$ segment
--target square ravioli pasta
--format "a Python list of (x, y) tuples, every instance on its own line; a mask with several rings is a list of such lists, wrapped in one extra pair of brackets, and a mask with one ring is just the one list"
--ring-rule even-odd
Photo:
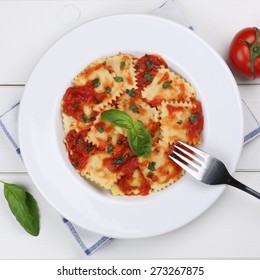
[[(184, 79), (169, 68), (165, 60), (159, 54), (146, 54), (139, 58), (129, 54), (119, 53), (112, 56), (97, 59), (80, 72), (72, 81), (63, 96), (61, 104), (61, 111), (65, 135), (64, 142), (68, 152), (68, 159), (81, 176), (94, 183), (96, 186), (110, 191), (112, 195), (145, 196), (153, 192), (161, 191), (181, 178), (185, 172), (168, 158), (178, 140), (194, 145), (200, 144), (203, 127), (203, 115), (201, 103), (197, 98), (195, 89)], [(147, 153), (141, 155), (138, 151), (144, 147)], [(104, 118), (111, 112), (111, 119)]]

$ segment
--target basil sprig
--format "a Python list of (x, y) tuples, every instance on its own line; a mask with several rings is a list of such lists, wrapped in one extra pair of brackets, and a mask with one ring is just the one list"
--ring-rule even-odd
[(39, 212), (37, 203), (33, 196), (28, 192), (21, 187), (17, 185), (4, 182), (0, 180), (0, 182), (4, 184), (4, 195), (8, 203), (10, 209), (13, 214), (22, 227), (30, 234), (34, 236), (38, 236), (40, 231)]
[(128, 129), (132, 128), (133, 126), (132, 121), (133, 123), (131, 116), (124, 112), (119, 110), (113, 109), (109, 109), (111, 110), (107, 110), (101, 113), (101, 116), (104, 120), (109, 122), (116, 126), (117, 126)]
[(150, 155), (152, 147), (152, 139), (151, 135), (147, 129), (146, 129), (141, 121), (134, 121), (131, 116), (124, 112), (119, 110), (111, 109), (106, 111), (102, 112), (101, 117), (106, 121), (111, 123), (116, 126), (122, 127), (127, 129), (127, 137), (129, 145), (132, 151), (137, 155), (141, 157), (148, 158)]
[(137, 122), (133, 122), (133, 127), (127, 131), (127, 137), (131, 150), (136, 154), (141, 157), (147, 158), (150, 156), (152, 145), (152, 139), (151, 135), (148, 130), (144, 127), (143, 123), (139, 121), (135, 121)]

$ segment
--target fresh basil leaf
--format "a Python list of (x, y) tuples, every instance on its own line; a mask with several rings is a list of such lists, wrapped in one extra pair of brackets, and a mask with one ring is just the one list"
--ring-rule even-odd
[(123, 77), (115, 76), (117, 77), (112, 78), (117, 82), (123, 82), (123, 80), (124, 82)]
[(126, 92), (129, 96), (134, 97), (136, 96), (136, 93), (134, 91), (127, 89)]
[(40, 228), (39, 217), (39, 212), (38, 208), (37, 203), (32, 195), (24, 190), (23, 188), (14, 184), (11, 184), (3, 182), (4, 184), (4, 195), (8, 203), (10, 209), (13, 214), (24, 229), (29, 233), (34, 236), (39, 235)]
[(153, 63), (151, 63), (153, 62), (149, 60), (145, 62), (146, 66), (150, 69), (151, 68)]
[(119, 165), (125, 162), (126, 160), (126, 158), (125, 157), (121, 157), (119, 158), (115, 158), (114, 157), (113, 162), (115, 165)]
[(141, 157), (148, 158), (150, 155), (152, 147), (152, 139), (151, 135), (148, 130), (144, 127), (143, 123), (139, 121), (135, 122), (134, 121), (134, 126), (127, 131), (127, 137), (131, 150), (137, 155)]
[(107, 152), (110, 153), (114, 150), (114, 146), (111, 144), (110, 144), (107, 149)]
[(172, 81), (167, 81), (163, 83), (162, 87), (165, 89), (169, 87), (171, 85)]
[(155, 165), (156, 167), (156, 162), (149, 162), (148, 167), (149, 170), (154, 171), (156, 170)]
[(109, 109), (111, 110), (107, 110), (101, 113), (101, 118), (102, 118), (106, 121), (113, 124), (114, 125), (128, 129), (132, 128), (133, 126), (133, 121), (131, 117), (126, 113), (122, 111), (114, 109)]
[(93, 80), (92, 81), (93, 88), (94, 86), (95, 88), (101, 85), (99, 78), (97, 78)]
[(99, 132), (99, 133), (103, 133), (105, 131), (103, 126), (102, 125), (98, 125), (98, 128), (97, 128)]
[(139, 112), (139, 110), (137, 106), (133, 104), (130, 104), (129, 109), (133, 111), (134, 112)]
[(152, 147), (152, 139), (151, 135), (148, 130), (144, 127), (143, 123), (139, 121), (133, 121), (130, 115), (122, 111), (114, 109), (110, 109), (101, 113), (101, 117), (106, 121), (111, 123), (114, 125), (128, 129), (127, 134), (128, 141), (131, 149), (138, 156), (147, 158), (150, 155)]
[(195, 114), (193, 114), (189, 117), (189, 121), (192, 123), (195, 123), (199, 115), (200, 114), (193, 113)]
[(105, 90), (106, 93), (111, 93), (111, 88), (110, 87), (106, 87)]
[(90, 143), (88, 144), (87, 145), (87, 149), (86, 147), (87, 151), (89, 151), (89, 152), (93, 150), (93, 147), (91, 143)]
[(84, 122), (84, 123), (88, 123), (89, 121), (89, 119), (87, 115), (85, 113), (82, 118)]
[(125, 61), (121, 61), (120, 64), (120, 69), (124, 69), (125, 67)]
[(147, 81), (151, 81), (152, 80), (152, 76), (148, 73), (146, 73), (145, 72), (144, 77)]

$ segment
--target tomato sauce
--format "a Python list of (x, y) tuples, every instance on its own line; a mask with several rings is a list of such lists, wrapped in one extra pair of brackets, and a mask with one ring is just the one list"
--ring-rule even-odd
[(158, 122), (153, 122), (155, 121), (150, 120), (148, 125), (147, 128), (152, 136), (154, 136), (158, 130), (159, 130), (160, 126)]
[(128, 143), (123, 142), (118, 145), (117, 144), (111, 155), (111, 157), (103, 159), (104, 165), (107, 168), (112, 172), (126, 172), (127, 167), (126, 167), (129, 163), (129, 161), (133, 158), (137, 161), (137, 157), (131, 150), (128, 144)]
[[(164, 165), (155, 170), (150, 169), (148, 174), (144, 175), (140, 168), (140, 163), (137, 155), (133, 153), (129, 145), (127, 138), (121, 135), (116, 144), (112, 141), (112, 137), (107, 137), (103, 132), (109, 133), (114, 127), (101, 120), (87, 126), (83, 124), (84, 129), (78, 132), (74, 130), (69, 131), (65, 139), (65, 143), (69, 152), (68, 157), (73, 166), (79, 171), (83, 171), (87, 164), (90, 154), (107, 151), (107, 158), (103, 159), (103, 166), (113, 173), (120, 174), (120, 178), (117, 183), (121, 191), (127, 196), (140, 195), (145, 196), (151, 192), (151, 186), (152, 182), (157, 182), (164, 183), (180, 174), (182, 169), (175, 163), (170, 160), (166, 160)], [(85, 85), (72, 87), (67, 88), (62, 101), (63, 112), (79, 121), (92, 122), (98, 113), (93, 110), (90, 116), (86, 116), (84, 112), (84, 107), (89, 106), (93, 109), (93, 105), (101, 103), (107, 96), (110, 91), (98, 93), (95, 88), (95, 81), (99, 79), (88, 80)], [(128, 90), (127, 94), (134, 100), (133, 105), (138, 99), (142, 99), (141, 91), (152, 82), (157, 72), (162, 66), (168, 68), (167, 63), (158, 55), (147, 54), (140, 58), (135, 66), (137, 83), (137, 89)], [(190, 119), (185, 118), (185, 125), (187, 129), (187, 137), (191, 141), (199, 136), (203, 128), (203, 120), (201, 103), (194, 99), (190, 101), (194, 105), (192, 110)], [(159, 140), (160, 121), (157, 122), (150, 120), (146, 126), (155, 141)], [(96, 136), (99, 144), (98, 147), (92, 144), (86, 140), (90, 127), (97, 129)], [(162, 95), (157, 97), (152, 100), (143, 100), (154, 108), (159, 105), (168, 98)], [(184, 110), (184, 107), (168, 105), (166, 106), (170, 116), (176, 112)], [(180, 86), (180, 93), (176, 101), (185, 101), (185, 87), (182, 83)], [(109, 70), (106, 65), (102, 64), (90, 69), (85, 72), (86, 78), (93, 71), (103, 67)], [(161, 83), (169, 81), (169, 74), (166, 72), (159, 82)], [(129, 85), (134, 84), (130, 74), (126, 79)], [(165, 151), (167, 156), (172, 153), (173, 147), (169, 147), (169, 151)], [(114, 85), (107, 85), (106, 89), (110, 90)], [(113, 100), (112, 104), (115, 108), (117, 100)], [(147, 164), (150, 164), (147, 158)]]
[(82, 121), (84, 116), (84, 106), (87, 105), (91, 105), (100, 103), (106, 97), (106, 93), (97, 93), (94, 88), (92, 81), (88, 81), (85, 86), (74, 87), (70, 87), (67, 89), (62, 101), (63, 112), (68, 115), (71, 116), (80, 121)]
[(167, 105), (166, 107), (169, 113), (169, 115), (173, 114), (175, 112), (181, 111), (185, 110), (181, 107), (178, 107), (170, 105)]
[(194, 140), (192, 139), (196, 139), (199, 136), (203, 129), (204, 119), (202, 113), (202, 107), (200, 102), (198, 101), (194, 101), (196, 104), (192, 110), (192, 116), (194, 116), (194, 119), (193, 117), (191, 122), (190, 120), (190, 124), (188, 127), (188, 131), (187, 131), (189, 139)]
[(94, 146), (92, 146), (92, 144), (85, 140), (86, 135), (87, 137), (88, 130), (83, 130), (79, 132), (76, 132), (76, 130), (70, 130), (66, 136), (65, 141), (68, 150), (70, 151), (68, 155), (70, 160), (70, 161), (75, 168), (80, 171), (86, 166), (89, 156), (90, 153), (94, 151)]
[[(139, 169), (138, 156), (134, 154), (131, 150), (127, 142), (122, 142), (122, 145), (117, 145), (115, 150), (112, 153), (112, 157), (104, 159), (103, 162), (105, 167), (112, 172), (115, 173), (121, 174), (121, 178), (118, 183), (120, 190), (126, 195), (134, 195), (133, 191), (138, 188), (139, 194), (143, 195), (147, 195), (150, 190), (150, 184), (146, 181), (144, 176)], [(141, 182), (140, 186), (136, 187), (132, 186), (131, 185), (132, 176), (137, 169), (140, 173)]]
[[(124, 176), (119, 180), (118, 185), (119, 187), (125, 195), (131, 196), (136, 195), (140, 195), (144, 196), (148, 195), (151, 189), (151, 187), (147, 180), (145, 178), (142, 172), (139, 169), (139, 173), (138, 177), (141, 181), (139, 186), (132, 186), (131, 183), (132, 175), (126, 176)], [(138, 192), (136, 194), (135, 192), (138, 188)]]
[(161, 105), (162, 102), (166, 100), (166, 98), (162, 96), (158, 97), (155, 97), (153, 100), (149, 101), (151, 100), (146, 100), (146, 101), (151, 107), (155, 107)]
[(151, 55), (146, 54), (138, 60), (136, 67), (137, 75), (137, 84), (140, 89), (142, 89), (152, 82), (152, 80), (158, 71), (158, 69), (162, 66), (166, 67), (164, 68), (168, 68), (167, 64), (160, 56), (156, 55)]

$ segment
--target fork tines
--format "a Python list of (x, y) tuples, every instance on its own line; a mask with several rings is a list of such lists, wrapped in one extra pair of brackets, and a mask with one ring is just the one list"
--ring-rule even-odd
[(204, 157), (206, 153), (193, 146), (187, 144), (181, 141), (178, 141), (178, 145), (174, 143), (174, 146), (175, 150), (173, 150), (173, 154), (169, 156), (171, 159), (186, 171), (192, 175), (196, 177), (198, 176), (198, 168), (202, 166), (204, 161)]

